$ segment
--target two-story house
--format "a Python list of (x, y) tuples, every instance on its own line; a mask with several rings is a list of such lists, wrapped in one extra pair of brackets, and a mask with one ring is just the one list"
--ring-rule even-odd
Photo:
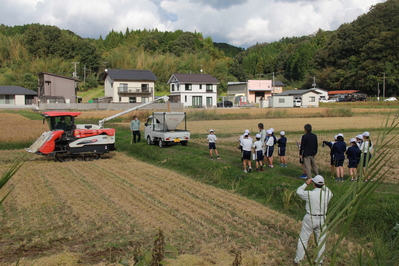
[(258, 103), (262, 100), (264, 100), (273, 95), (282, 92), (284, 84), (280, 81), (266, 80), (249, 80), (246, 82), (228, 82), (227, 87), (227, 93), (229, 97), (234, 97), (236, 104), (241, 103)]
[(209, 107), (215, 107), (217, 103), (217, 85), (220, 83), (217, 79), (209, 74), (188, 74), (174, 73), (170, 78), (168, 82), (170, 86), (170, 102), (176, 102), (183, 103), (185, 107), (189, 106), (202, 107), (206, 106)]
[(157, 79), (153, 72), (149, 70), (140, 70), (118, 69), (107, 69), (104, 82), (105, 97), (111, 97), (113, 102), (145, 103), (154, 100), (154, 92), (155, 82)]
[(41, 72), (37, 74), (38, 76), (38, 98), (41, 102), (46, 103), (76, 103), (76, 97), (77, 85), (80, 80), (75, 78), (63, 76), (55, 74), (43, 72)]

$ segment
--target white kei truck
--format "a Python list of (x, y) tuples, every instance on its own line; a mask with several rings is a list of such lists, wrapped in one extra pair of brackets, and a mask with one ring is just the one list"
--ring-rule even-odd
[[(183, 146), (187, 145), (190, 138), (190, 131), (187, 130), (186, 116), (186, 112), (154, 112), (147, 120), (145, 124), (145, 137), (149, 145), (158, 143), (159, 147), (163, 147), (168, 145), (179, 144)], [(176, 129), (179, 125), (184, 119), (184, 129)]]

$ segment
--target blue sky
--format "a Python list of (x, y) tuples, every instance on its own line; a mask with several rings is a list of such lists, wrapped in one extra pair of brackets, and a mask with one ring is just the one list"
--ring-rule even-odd
[(68, 29), (82, 37), (99, 38), (100, 35), (104, 37), (112, 30), (125, 32), (127, 27), (131, 30), (156, 28), (161, 31), (173, 31), (177, 30), (201, 32), (206, 37), (210, 36), (214, 42), (224, 42), (237, 46), (246, 48), (257, 43), (271, 42), (276, 41), (284, 37), (300, 36), (314, 34), (318, 29), (329, 30), (336, 30), (341, 24), (351, 22), (361, 15), (368, 12), (371, 6), (386, 0), (114, 0), (110, 1), (94, 0), (0, 0), (0, 6), (1, 14), (0, 23), (9, 26), (37, 23), (48, 25), (54, 25), (62, 29)]

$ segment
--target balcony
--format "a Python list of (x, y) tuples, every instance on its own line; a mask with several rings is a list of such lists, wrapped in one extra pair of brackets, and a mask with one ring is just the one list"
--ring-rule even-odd
[(152, 94), (153, 90), (153, 88), (151, 87), (118, 87), (118, 92), (119, 94), (134, 95), (143, 95)]

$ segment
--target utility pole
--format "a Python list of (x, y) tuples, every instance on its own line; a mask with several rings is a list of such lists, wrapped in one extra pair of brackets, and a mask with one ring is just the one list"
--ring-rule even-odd
[(383, 99), (385, 99), (385, 71), (383, 74)]
[(313, 85), (312, 83), (313, 88), (316, 88), (316, 79), (314, 75), (313, 80)]
[(378, 88), (377, 101), (379, 101), (380, 90), (379, 87), (379, 81), (377, 87)]
[(74, 67), (73, 78), (77, 78), (77, 70), (76, 67), (77, 69), (77, 64), (81, 63), (79, 62), (72, 62), (73, 65), (74, 63)]
[(85, 84), (86, 69), (86, 66), (85, 64), (83, 69), (84, 71), (84, 78), (83, 76), (84, 80), (84, 86)]
[(271, 73), (273, 74), (272, 81), (272, 92), (274, 95), (274, 72)]

